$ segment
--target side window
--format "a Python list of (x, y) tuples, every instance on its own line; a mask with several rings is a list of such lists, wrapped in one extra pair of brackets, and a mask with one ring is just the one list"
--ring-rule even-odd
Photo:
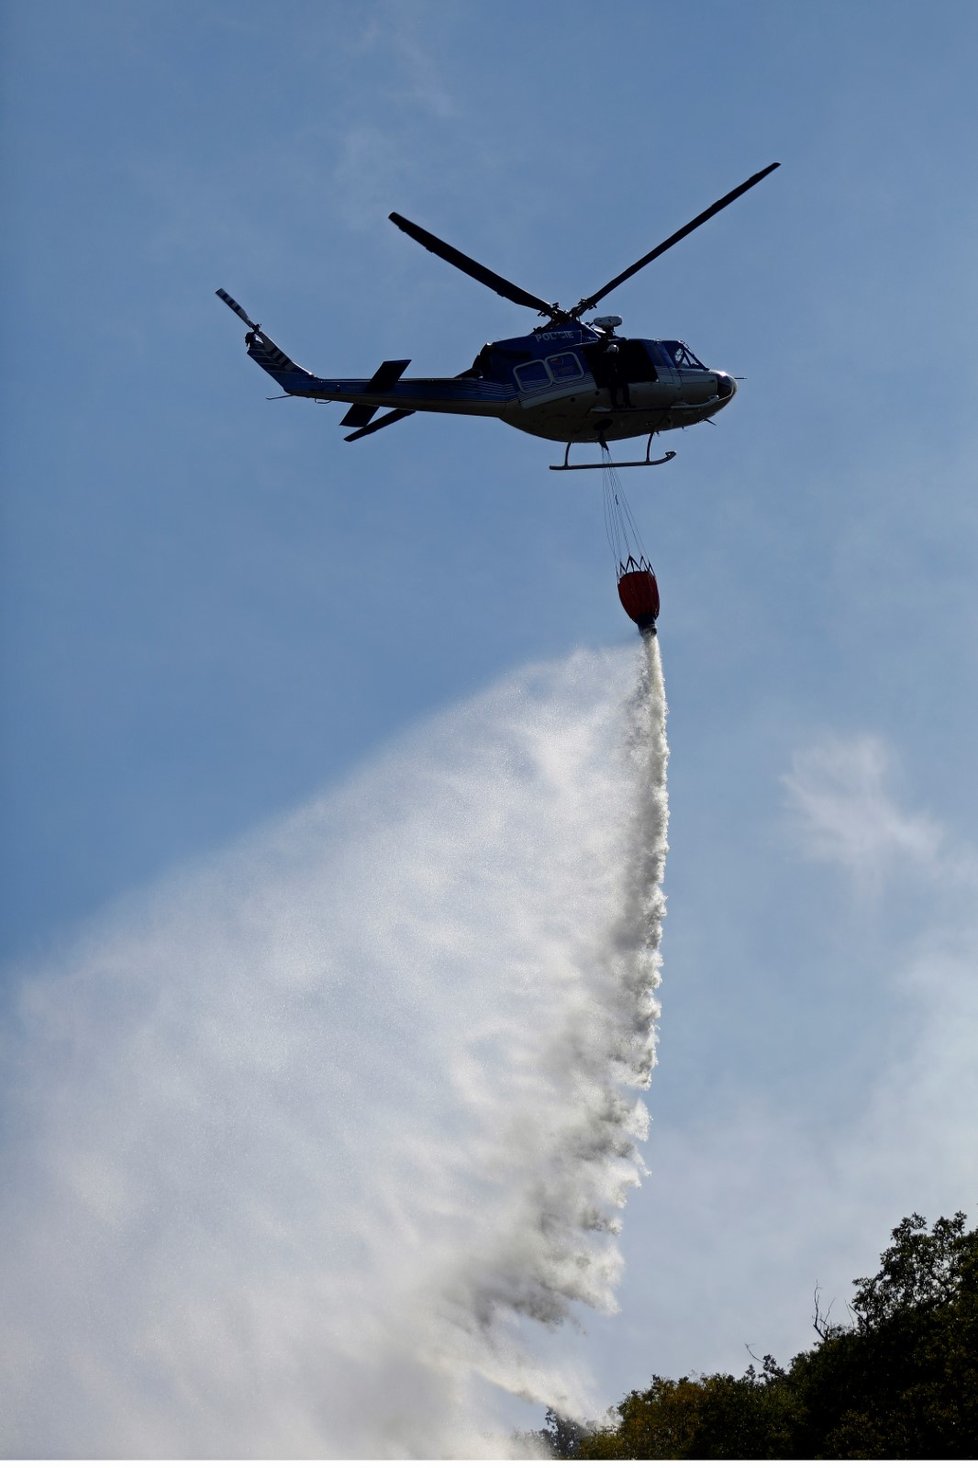
[(532, 361), (515, 367), (515, 373), (519, 386), (526, 391), (546, 385), (551, 381), (544, 361)]
[(576, 355), (570, 351), (547, 358), (547, 364), (554, 381), (561, 381), (568, 380), (582, 376), (582, 368)]

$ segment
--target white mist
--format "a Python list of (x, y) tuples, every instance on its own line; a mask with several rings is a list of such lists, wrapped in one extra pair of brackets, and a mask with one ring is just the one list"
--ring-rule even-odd
[(11, 1456), (170, 1457), (498, 1456), (511, 1450), (490, 1384), (572, 1413), (595, 1410), (575, 1369), (534, 1351), (535, 1321), (555, 1327), (579, 1306), (614, 1309), (621, 1205), (643, 1169), (636, 1149), (647, 1119), (638, 1095), (651, 1070), (667, 821), (665, 709), (657, 641), (648, 638), (637, 655), (578, 654), (559, 665), (529, 669), (423, 728), (349, 783), (238, 846), (119, 907), (46, 972), (23, 980), (19, 1016), (8, 1025), (3, 1088), (3, 1451)]

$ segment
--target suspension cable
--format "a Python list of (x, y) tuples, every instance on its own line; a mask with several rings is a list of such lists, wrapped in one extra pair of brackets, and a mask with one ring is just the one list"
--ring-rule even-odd
[(630, 561), (635, 564), (649, 565), (635, 519), (624, 493), (619, 476), (611, 460), (611, 454), (607, 446), (602, 445), (602, 490), (604, 521), (607, 539), (615, 564), (616, 574), (620, 575)]

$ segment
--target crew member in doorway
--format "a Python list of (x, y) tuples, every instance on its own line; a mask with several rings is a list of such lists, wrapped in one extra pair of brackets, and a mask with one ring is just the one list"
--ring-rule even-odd
[(631, 408), (629, 387), (624, 375), (618, 343), (613, 341), (606, 347), (605, 356), (608, 374), (611, 409)]

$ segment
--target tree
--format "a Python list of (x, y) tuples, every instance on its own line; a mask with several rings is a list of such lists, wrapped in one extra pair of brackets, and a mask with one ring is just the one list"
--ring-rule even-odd
[(803, 1455), (902, 1457), (971, 1457), (978, 1442), (978, 1229), (966, 1234), (964, 1213), (939, 1219), (928, 1234), (924, 1218), (915, 1212), (892, 1231), (892, 1244), (881, 1256), (881, 1268), (874, 1277), (855, 1280), (856, 1292), (852, 1301), (853, 1327), (833, 1334), (812, 1351), (795, 1358), (789, 1375), (805, 1407), (804, 1430), (798, 1446)]
[(975, 1260), (975, 1233), (965, 1234), (965, 1214), (959, 1211), (950, 1219), (940, 1217), (928, 1235), (924, 1217), (917, 1212), (904, 1219), (892, 1232), (893, 1245), (881, 1255), (881, 1268), (875, 1277), (854, 1280), (857, 1291), (851, 1307), (863, 1332), (874, 1329), (902, 1314), (909, 1318), (913, 1313), (933, 1307), (952, 1306), (965, 1283), (969, 1262), (973, 1271)]
[(751, 1365), (741, 1378), (723, 1373), (674, 1381), (655, 1376), (646, 1393), (632, 1392), (619, 1406), (617, 1428), (583, 1437), (577, 1455), (582, 1458), (780, 1458), (786, 1456), (791, 1444), (792, 1403), (784, 1385), (784, 1376), (772, 1361), (773, 1375), (767, 1368), (759, 1376)]
[(569, 1419), (565, 1419), (552, 1409), (547, 1409), (545, 1416), (545, 1427), (540, 1435), (554, 1458), (565, 1459), (576, 1457), (581, 1440), (587, 1429)]
[(851, 1326), (830, 1325), (815, 1293), (815, 1347), (796, 1356), (787, 1371), (766, 1355), (759, 1373), (751, 1364), (740, 1378), (721, 1373), (675, 1381), (656, 1376), (646, 1391), (632, 1391), (618, 1406), (612, 1428), (578, 1428), (549, 1412), (545, 1439), (554, 1457), (591, 1459), (722, 1458), (959, 1458), (973, 1455), (978, 1445), (978, 1229), (966, 1233), (964, 1213), (939, 1219), (929, 1233), (924, 1218), (915, 1212), (894, 1229), (876, 1276), (854, 1280)]

